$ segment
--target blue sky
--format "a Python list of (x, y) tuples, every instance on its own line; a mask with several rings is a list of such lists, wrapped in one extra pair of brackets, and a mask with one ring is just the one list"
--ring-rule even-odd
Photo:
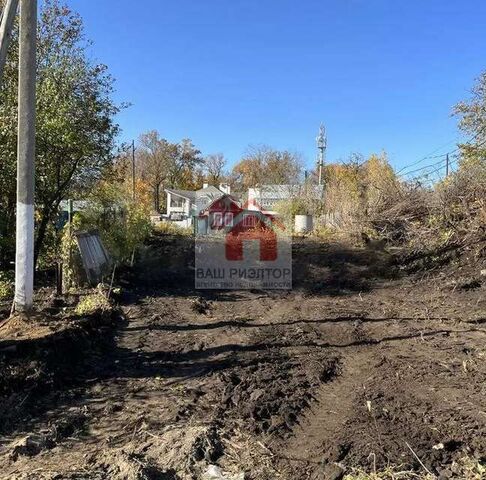
[(96, 60), (106, 63), (117, 80), (117, 99), (133, 103), (119, 118), (125, 141), (149, 129), (156, 129), (172, 142), (189, 136), (205, 154), (223, 152), (231, 164), (240, 158), (249, 144), (265, 143), (280, 149), (300, 151), (310, 167), (315, 161), (315, 139), (321, 120), (325, 123), (329, 135), (327, 158), (332, 162), (357, 151), (366, 154), (386, 150), (393, 164), (400, 168), (429, 154), (450, 151), (460, 136), (451, 113), (454, 104), (469, 97), (474, 80), (486, 67), (486, 2), (482, 0), (410, 0), (398, 2), (386, 0), (202, 0), (65, 0), (84, 17), (87, 35), (95, 42), (90, 52)]

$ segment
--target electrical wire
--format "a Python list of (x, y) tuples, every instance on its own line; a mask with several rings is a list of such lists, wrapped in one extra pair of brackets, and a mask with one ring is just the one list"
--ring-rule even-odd
[[(462, 148), (459, 146), (454, 149), (446, 153), (433, 157), (425, 157), (417, 162), (408, 165), (401, 169), (397, 174), (398, 176), (403, 178), (409, 176), (410, 174), (419, 172), (429, 168), (440, 166), (435, 170), (439, 170), (444, 167), (447, 161), (447, 155), (451, 156), (460, 150)], [(439, 158), (443, 156), (443, 160), (432, 164), (409, 171), (403, 172), (405, 170), (419, 163), (427, 158)], [(465, 145), (470, 145), (486, 130), (486, 126), (477, 133), (468, 141), (463, 144)], [(476, 148), (486, 144), (486, 137), (483, 141), (476, 145)]]

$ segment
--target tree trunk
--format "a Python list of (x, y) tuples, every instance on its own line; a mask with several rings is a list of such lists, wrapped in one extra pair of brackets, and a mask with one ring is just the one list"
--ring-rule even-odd
[(53, 203), (49, 205), (45, 205), (42, 211), (41, 218), (40, 222), (37, 229), (37, 235), (35, 240), (34, 249), (34, 271), (38, 263), (37, 262), (38, 258), (42, 250), (45, 237), (47, 230), (48, 225), (52, 215), (54, 213), (58, 210), (61, 201), (58, 197)]
[(157, 213), (160, 213), (160, 185), (159, 183), (156, 187), (156, 203), (155, 208)]
[(42, 249), (44, 240), (47, 230), (48, 225), (50, 218), (50, 214), (51, 210), (47, 207), (45, 207), (42, 212), (41, 219), (38, 228), (34, 246), (34, 271), (36, 267), (39, 255)]

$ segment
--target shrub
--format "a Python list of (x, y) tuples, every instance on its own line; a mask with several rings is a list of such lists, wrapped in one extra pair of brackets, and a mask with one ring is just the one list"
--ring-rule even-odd
[[(391, 466), (382, 470), (371, 472), (367, 472), (360, 468), (351, 468), (351, 472), (344, 476), (343, 480), (433, 480), (437, 478), (436, 476), (424, 471), (418, 472), (410, 470), (404, 467), (398, 466), (395, 467)], [(450, 470), (455, 474), (450, 478), (459, 478), (465, 480), (481, 480), (485, 478), (486, 471), (486, 467), (483, 462), (477, 460), (471, 457), (464, 457), (450, 464)]]
[(387, 206), (395, 204), (393, 200), (399, 195), (399, 182), (393, 169), (388, 162), (386, 153), (379, 155), (372, 155), (366, 160), (360, 155), (354, 153), (348, 161), (338, 164), (329, 164), (325, 170), (325, 185), (323, 213), (337, 215), (341, 230), (353, 238), (359, 238), (362, 232), (369, 228), (369, 222), (377, 213), (383, 211)]
[(105, 295), (100, 291), (95, 292), (82, 297), (75, 309), (75, 314), (81, 316), (86, 315), (90, 315), (99, 312), (105, 312), (110, 310), (111, 306), (109, 301)]
[(406, 245), (413, 250), (420, 251), (439, 249), (452, 244), (463, 245), (484, 239), (486, 220), (486, 162), (464, 162), (457, 172), (453, 173), (447, 178), (439, 182), (432, 189), (417, 183), (400, 183), (397, 189), (385, 193), (381, 207), (373, 212), (368, 218), (369, 226), (391, 242)]
[(150, 213), (150, 199), (145, 185), (141, 182), (137, 182), (137, 193), (136, 200), (132, 199), (129, 182), (105, 181), (100, 182), (93, 194), (89, 199), (89, 207), (80, 214), (81, 220), (80, 228), (86, 230), (95, 229), (99, 231), (102, 241), (113, 259), (119, 263), (127, 263), (131, 258), (136, 248), (141, 245), (151, 232)]
[(13, 297), (14, 291), (14, 276), (13, 272), (0, 272), (0, 300), (7, 300)]
[(75, 237), (72, 232), (81, 229), (82, 221), (81, 215), (77, 213), (73, 215), (71, 226), (67, 225), (64, 226), (61, 236), (60, 247), (60, 254), (63, 267), (63, 272), (62, 276), (63, 282), (63, 291), (67, 292), (73, 287), (79, 284), (82, 277), (82, 265)]

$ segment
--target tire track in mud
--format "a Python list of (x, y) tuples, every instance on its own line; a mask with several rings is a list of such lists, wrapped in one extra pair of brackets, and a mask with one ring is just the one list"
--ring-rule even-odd
[[(410, 374), (400, 363), (402, 358), (432, 357), (446, 338), (455, 356), (463, 344), (453, 345), (449, 338), (455, 335), (473, 340), (480, 333), (475, 329), (455, 331), (441, 322), (428, 322), (425, 329), (421, 319), (404, 322), (374, 317), (371, 304), (363, 304), (361, 310), (350, 308), (353, 303), (329, 298), (304, 298), (297, 293), (285, 295), (264, 295), (260, 293), (239, 293), (207, 296), (208, 308), (202, 313), (192, 310), (194, 298), (185, 296), (153, 296), (132, 300), (126, 310), (128, 323), (119, 331), (115, 348), (93, 374), (93, 382), (77, 402), (89, 405), (88, 439), (58, 446), (55, 458), (40, 455), (33, 460), (41, 467), (54, 468), (51, 463), (71, 469), (86, 464), (92, 478), (131, 478), (119, 476), (128, 466), (141, 464), (148, 471), (154, 461), (159, 472), (175, 472), (171, 479), (199, 478), (201, 467), (213, 462), (250, 470), (249, 479), (274, 479), (277, 469), (283, 478), (309, 478), (323, 465), (350, 459), (366, 464), (369, 453), (389, 446), (396, 431), (386, 429), (393, 419), (383, 409), (397, 408), (396, 417), (410, 415), (400, 402), (406, 402), (406, 408), (417, 404), (416, 398), (404, 387), (404, 395), (397, 393), (401, 381), (391, 378), (398, 372), (405, 377)], [(251, 445), (262, 443), (265, 447), (237, 465), (229, 449), (243, 435)], [(413, 439), (421, 439), (420, 426), (406, 431)], [(29, 469), (29, 461), (23, 459), (17, 467)], [(262, 463), (268, 464), (268, 473), (259, 470)], [(439, 361), (448, 362), (444, 352)], [(360, 435), (353, 445), (353, 435)]]
[[(379, 328), (366, 329), (366, 316), (358, 322), (354, 321), (349, 324), (354, 340), (343, 344), (340, 348), (341, 358), (339, 374), (331, 382), (322, 384), (309, 408), (304, 412), (287, 440), (276, 439), (271, 446), (278, 463), (291, 475), (300, 475), (304, 478), (327, 478), (342, 461), (374, 469), (376, 465), (399, 464), (405, 461), (414, 466), (417, 461), (405, 446), (412, 437), (417, 442), (416, 446), (430, 470), (451, 462), (463, 442), (452, 439), (451, 435), (467, 437), (470, 445), (477, 449), (477, 439), (467, 431), (480, 429), (474, 412), (473, 404), (461, 407), (464, 412), (462, 434), (444, 433), (454, 428), (441, 428), (435, 419), (425, 420), (433, 425), (420, 425), (412, 412), (419, 406), (423, 409), (424, 400), (416, 395), (429, 388), (434, 391), (434, 383), (436, 366), (452, 369), (446, 363), (450, 353), (437, 356), (436, 348), (441, 345), (441, 338), (457, 337), (456, 351), (469, 351), (463, 346), (478, 342), (486, 332), (482, 329), (473, 328), (469, 329), (445, 328), (441, 322), (437, 322), (436, 329), (426, 331), (410, 325), (401, 326), (395, 321), (384, 321)], [(416, 370), (414, 375), (396, 359), (406, 358), (407, 353), (414, 362), (423, 356), (421, 370)], [(431, 399), (429, 408), (439, 411), (455, 408), (451, 405), (444, 406), (443, 399), (434, 395)], [(445, 441), (445, 450), (430, 454), (432, 446)], [(429, 366), (428, 359), (438, 357), (435, 365)], [(452, 415), (444, 412), (436, 414), (438, 418)], [(406, 376), (410, 377), (409, 381), (402, 380)], [(375, 338), (378, 330), (381, 338)], [(424, 432), (432, 427), (431, 433)]]
[[(353, 418), (356, 413), (354, 409), (355, 398), (352, 393), (363, 391), (364, 387), (364, 380), (371, 370), (368, 352), (361, 355), (343, 356), (341, 358), (339, 374), (331, 382), (321, 385), (314, 397), (314, 401), (303, 415), (300, 421), (292, 431), (292, 436), (289, 441), (280, 446), (283, 452), (282, 461), (292, 471), (305, 469), (307, 475), (311, 475), (322, 466), (343, 460), (350, 447), (342, 433), (344, 426), (349, 419)], [(306, 446), (305, 451), (301, 449), (302, 444)], [(298, 456), (295, 452), (301, 452)]]

